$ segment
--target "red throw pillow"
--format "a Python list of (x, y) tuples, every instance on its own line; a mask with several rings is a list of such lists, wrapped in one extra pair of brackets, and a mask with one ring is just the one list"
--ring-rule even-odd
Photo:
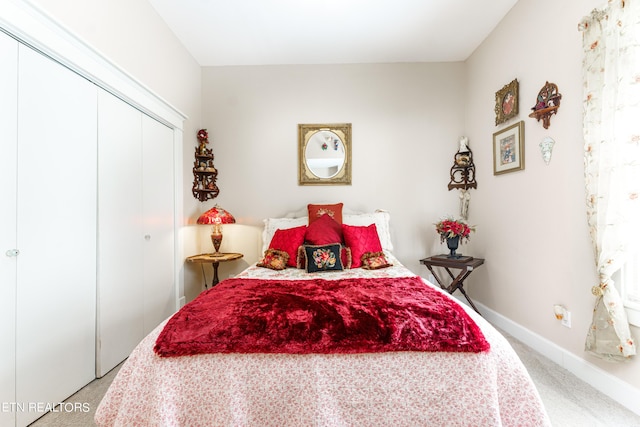
[(276, 249), (284, 251), (289, 254), (289, 258), (287, 262), (287, 266), (296, 267), (297, 251), (299, 246), (301, 246), (304, 242), (307, 226), (301, 226), (288, 229), (277, 229), (274, 234), (268, 249)]
[(308, 219), (309, 225), (318, 219), (323, 215), (328, 214), (332, 218), (339, 224), (342, 224), (342, 213), (343, 203), (336, 204), (326, 204), (322, 205), (316, 204), (308, 204)]
[(327, 214), (323, 214), (322, 216), (312, 223), (310, 223), (306, 231), (305, 241), (313, 245), (323, 245), (335, 243), (342, 243), (343, 238), (341, 225), (338, 223)]
[(352, 268), (359, 268), (362, 264), (361, 256), (368, 252), (381, 252), (382, 249), (375, 223), (368, 226), (353, 226), (342, 224), (342, 228), (345, 245), (351, 249), (352, 259)]

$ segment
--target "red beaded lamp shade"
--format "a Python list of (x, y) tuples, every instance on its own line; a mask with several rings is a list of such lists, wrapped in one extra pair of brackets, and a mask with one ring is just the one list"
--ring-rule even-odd
[(228, 224), (236, 222), (232, 214), (217, 205), (201, 215), (196, 222), (199, 224), (209, 224), (213, 226), (211, 237), (215, 250), (214, 255), (219, 254), (219, 250), (222, 240), (222, 224)]

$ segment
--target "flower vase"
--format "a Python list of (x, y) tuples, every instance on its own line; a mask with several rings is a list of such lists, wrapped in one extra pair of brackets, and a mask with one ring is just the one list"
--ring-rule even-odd
[(462, 255), (457, 254), (456, 251), (458, 247), (460, 238), (460, 236), (457, 236), (449, 238), (446, 239), (447, 243), (447, 246), (450, 251), (448, 258), (458, 258)]

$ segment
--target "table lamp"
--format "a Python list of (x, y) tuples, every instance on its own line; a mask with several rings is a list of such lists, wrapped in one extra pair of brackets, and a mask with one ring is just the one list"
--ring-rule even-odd
[(197, 223), (200, 224), (212, 224), (213, 226), (211, 237), (212, 242), (216, 252), (211, 255), (215, 256), (221, 256), (219, 249), (223, 238), (222, 231), (222, 224), (235, 223), (235, 218), (228, 211), (216, 205), (204, 213), (198, 218)]

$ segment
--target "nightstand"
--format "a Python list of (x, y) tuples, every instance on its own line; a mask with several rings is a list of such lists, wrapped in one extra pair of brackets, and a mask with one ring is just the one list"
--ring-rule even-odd
[(213, 266), (214, 275), (211, 286), (212, 287), (219, 283), (218, 272), (219, 263), (236, 260), (242, 258), (244, 254), (238, 253), (209, 253), (207, 254), (200, 254), (191, 256), (186, 258), (186, 261), (190, 263), (200, 263), (201, 265), (203, 274), (205, 289), (208, 288), (206, 278), (204, 271), (204, 264), (209, 263)]
[[(457, 290), (461, 292), (474, 310), (480, 314), (476, 307), (468, 296), (464, 289), (464, 280), (478, 267), (484, 264), (484, 259), (468, 257), (456, 258), (449, 258), (445, 255), (435, 256), (425, 258), (420, 260), (420, 263), (425, 265), (429, 270), (441, 288), (446, 290), (451, 294)], [(450, 286), (445, 286), (432, 267), (443, 267), (452, 280)], [(456, 276), (450, 269), (456, 269), (461, 271)]]

